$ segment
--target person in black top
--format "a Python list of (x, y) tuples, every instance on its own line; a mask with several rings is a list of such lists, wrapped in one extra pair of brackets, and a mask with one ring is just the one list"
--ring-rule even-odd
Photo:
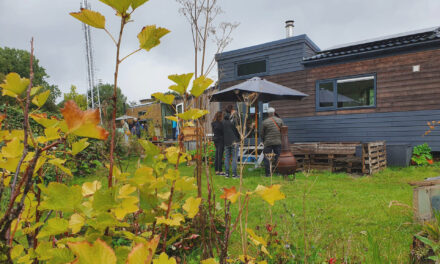
[(213, 133), (214, 135), (213, 139), (215, 146), (216, 149), (215, 154), (215, 171), (216, 175), (225, 175), (222, 171), (222, 163), (224, 148), (223, 126), (223, 113), (219, 110), (215, 115), (213, 120), (211, 124)]
[(238, 178), (237, 171), (238, 146), (240, 139), (239, 133), (237, 129), (238, 119), (237, 115), (234, 109), (233, 110), (233, 105), (228, 105), (226, 108), (226, 114), (223, 121), (223, 128), (225, 155), (225, 165), (226, 177), (230, 177), (230, 161), (232, 157), (232, 173), (234, 178)]

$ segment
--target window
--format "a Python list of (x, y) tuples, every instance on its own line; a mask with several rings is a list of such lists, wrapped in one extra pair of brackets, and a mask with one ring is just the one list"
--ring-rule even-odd
[(376, 84), (375, 75), (365, 75), (365, 76), (349, 78), (342, 78), (327, 80), (317, 81), (317, 110), (332, 110), (350, 108), (375, 107), (376, 103), (375, 101), (376, 95), (376, 90), (375, 88)]
[(246, 76), (261, 73), (265, 73), (267, 70), (266, 64), (266, 60), (264, 59), (265, 60), (261, 60), (244, 63), (241, 63), (237, 65), (237, 76)]

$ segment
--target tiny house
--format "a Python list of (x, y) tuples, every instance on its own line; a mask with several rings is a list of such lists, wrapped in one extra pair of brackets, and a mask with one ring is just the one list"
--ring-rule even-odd
[(440, 151), (440, 131), (435, 131), (428, 136), (422, 137), (428, 128), (427, 122), (440, 119), (440, 28), (431, 28), (346, 44), (322, 50), (306, 35), (291, 36), (293, 24), (287, 24), (288, 36), (284, 39), (231, 51), (216, 54), (220, 89), (225, 89), (255, 75), (310, 95), (301, 101), (277, 101), (269, 103), (283, 119), (289, 130), (289, 141), (294, 142), (352, 142), (385, 141), (389, 144), (408, 144), (412, 146), (427, 142), (433, 151)]

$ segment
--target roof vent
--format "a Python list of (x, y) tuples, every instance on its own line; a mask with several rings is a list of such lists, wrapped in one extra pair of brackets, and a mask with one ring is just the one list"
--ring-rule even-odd
[(293, 37), (294, 20), (288, 20), (285, 22), (286, 34), (286, 38)]

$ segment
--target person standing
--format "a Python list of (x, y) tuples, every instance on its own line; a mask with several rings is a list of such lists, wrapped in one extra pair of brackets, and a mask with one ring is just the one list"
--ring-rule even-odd
[(234, 178), (238, 178), (237, 171), (238, 141), (239, 143), (239, 133), (237, 129), (237, 117), (236, 112), (233, 108), (233, 105), (228, 105), (226, 108), (226, 113), (224, 117), (223, 124), (223, 132), (225, 155), (225, 165), (226, 177), (230, 177), (230, 173), (231, 157), (232, 159), (232, 173)]
[(177, 139), (177, 122), (173, 120), (172, 121), (172, 139), (175, 140)]
[(125, 123), (125, 120), (121, 120), (122, 126), (122, 131), (124, 135), (125, 142), (127, 145), (128, 141), (128, 135), (130, 134), (130, 130), (128, 125), (126, 121)]
[(136, 119), (134, 119), (135, 125), (134, 123), (135, 133), (138, 138), (140, 138), (141, 130), (141, 126), (138, 120)]
[[(262, 128), (262, 132), (261, 136), (263, 141), (264, 146), (263, 153), (265, 154), (264, 162), (265, 166), (265, 171), (266, 177), (270, 177), (271, 172), (270, 169), (270, 163), (277, 165), (278, 158), (281, 152), (281, 127), (284, 125), (282, 119), (276, 116), (275, 115), (275, 109), (271, 107), (268, 110), (268, 117), (263, 122)], [(270, 153), (274, 153), (275, 157), (270, 162), (266, 156), (266, 154)]]
[(216, 175), (225, 175), (225, 174), (222, 170), (222, 162), (224, 150), (224, 139), (223, 122), (222, 124), (223, 118), (223, 113), (219, 110), (215, 115), (211, 124), (213, 133), (214, 134), (213, 139), (215, 146), (216, 150), (215, 151), (215, 162), (214, 160), (215, 167), (215, 171)]

